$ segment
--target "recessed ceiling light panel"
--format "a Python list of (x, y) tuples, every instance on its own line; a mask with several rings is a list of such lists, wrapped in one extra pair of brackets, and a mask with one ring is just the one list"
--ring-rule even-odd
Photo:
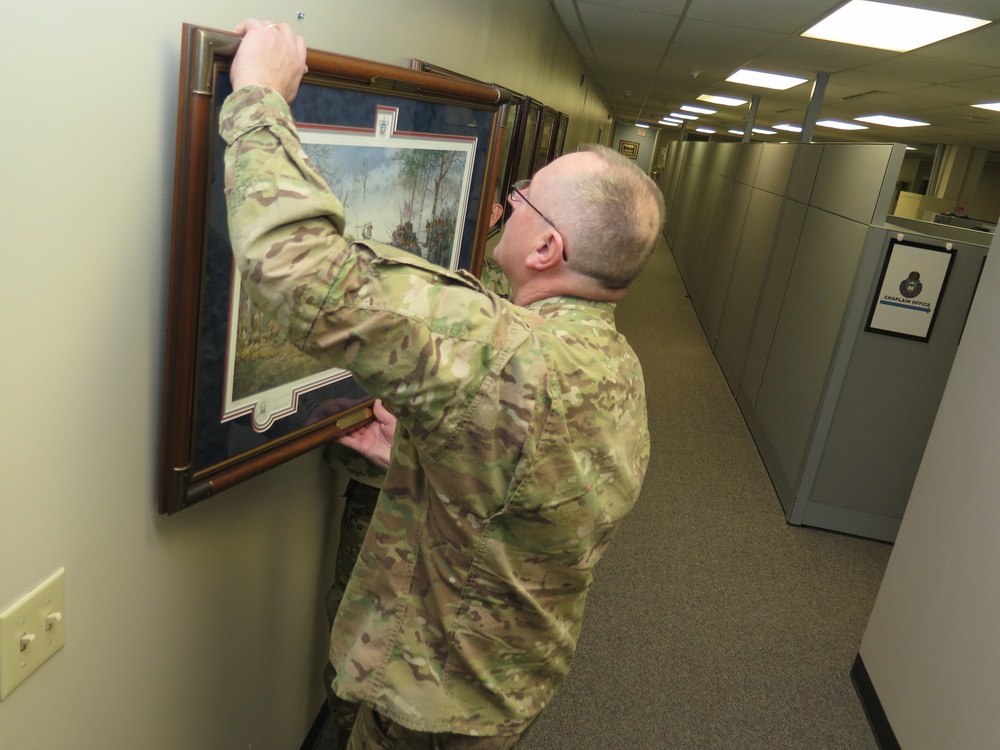
[(799, 126), (786, 123), (781, 123), (771, 126), (776, 130), (797, 133), (801, 133), (803, 129)]
[(867, 126), (861, 125), (854, 123), (832, 120), (822, 120), (816, 122), (816, 125), (829, 128), (843, 130), (856, 130), (867, 129)]
[(740, 106), (746, 104), (747, 100), (738, 98), (705, 94), (697, 96), (697, 100), (721, 106)]
[(777, 90), (786, 90), (805, 82), (808, 79), (747, 69), (742, 69), (737, 71), (725, 80), (729, 82)]
[(995, 111), (1000, 111), (1000, 102), (990, 102), (988, 103), (984, 103), (972, 105), (971, 106), (978, 108), (990, 110)]
[(702, 115), (709, 115), (716, 114), (717, 110), (689, 105), (682, 105), (680, 108), (681, 111), (689, 112)]
[(991, 21), (948, 13), (864, 0), (853, 0), (801, 34), (805, 37), (893, 51), (903, 52), (919, 48), (988, 24)]
[(903, 118), (885, 115), (873, 115), (868, 116), (853, 118), (858, 121), (872, 124), (898, 128), (928, 126), (930, 123)]

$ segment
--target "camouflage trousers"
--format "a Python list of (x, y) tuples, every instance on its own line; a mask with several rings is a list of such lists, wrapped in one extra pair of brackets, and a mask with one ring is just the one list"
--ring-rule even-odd
[(524, 734), (509, 736), (477, 737), (454, 734), (436, 734), (411, 730), (386, 719), (366, 705), (362, 705), (359, 710), (355, 724), (346, 745), (342, 750), (508, 750), (515, 747)]
[[(326, 608), (328, 621), (331, 626), (342, 599), (368, 530), (380, 489), (350, 479), (345, 490), (345, 507), (341, 523), (340, 540), (335, 565), (334, 582), (326, 598)], [(342, 730), (342, 735), (351, 730), (358, 712), (358, 704), (343, 700), (332, 691), (332, 684), (335, 673), (333, 666), (328, 662), (324, 670), (324, 681), (331, 718)]]

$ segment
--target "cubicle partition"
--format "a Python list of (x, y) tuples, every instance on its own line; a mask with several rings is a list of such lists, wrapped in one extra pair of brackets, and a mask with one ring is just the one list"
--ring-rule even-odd
[[(672, 145), (660, 181), (667, 204), (665, 234), (706, 335), (755, 440), (788, 521), (889, 541), (894, 540), (950, 367), (990, 237), (976, 232), (940, 234), (936, 225), (923, 222), (888, 225), (886, 221), (904, 151), (900, 144), (724, 144), (679, 142)], [(867, 328), (890, 247), (901, 242), (939, 250), (952, 258), (942, 292), (934, 302), (933, 328), (925, 340)]]

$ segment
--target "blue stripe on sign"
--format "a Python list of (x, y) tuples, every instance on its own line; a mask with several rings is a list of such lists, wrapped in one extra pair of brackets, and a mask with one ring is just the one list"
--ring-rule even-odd
[(922, 312), (929, 313), (931, 310), (928, 308), (916, 307), (899, 303), (892, 302), (883, 300), (879, 302), (879, 304), (893, 306), (909, 310)]

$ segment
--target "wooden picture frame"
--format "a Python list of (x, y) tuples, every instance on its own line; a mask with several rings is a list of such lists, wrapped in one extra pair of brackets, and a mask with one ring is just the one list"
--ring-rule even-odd
[(569, 123), (569, 116), (560, 112), (558, 115), (558, 120), (556, 128), (556, 133), (553, 140), (552, 159), (553, 160), (563, 155), (564, 151), (566, 137)]
[(620, 142), (618, 152), (630, 159), (637, 159), (639, 148), (639, 142), (623, 141)]
[[(231, 33), (184, 24), (182, 42), (159, 479), (159, 513), (173, 514), (322, 444), (370, 419), (370, 399), (346, 372), (290, 360), (271, 330), (240, 301), (238, 275), (234, 275), (223, 194), (223, 153), (225, 146), (218, 134), (218, 113), (231, 88), (227, 71), (241, 40)], [(444, 253), (450, 266), (478, 273), (483, 258), (491, 201), (494, 183), (503, 94), (499, 88), (313, 50), (307, 52), (308, 73), (292, 106), (293, 118), (306, 130), (315, 131), (326, 158), (348, 161), (339, 148), (443, 150), (463, 161), (461, 182), (452, 202), (454, 241)], [(423, 216), (416, 213), (415, 200), (406, 203), (406, 216), (399, 215), (399, 228), (409, 220), (417, 243)], [(244, 388), (251, 401), (229, 398), (237, 389), (238, 370), (253, 359)], [(264, 344), (252, 352), (241, 338), (249, 327)], [(377, 228), (365, 229), (364, 216), (353, 222), (361, 235)]]
[(523, 127), (521, 148), (516, 165), (513, 182), (531, 178), (534, 173), (534, 161), (544, 106), (540, 101), (527, 97), (525, 103), (525, 119)]

